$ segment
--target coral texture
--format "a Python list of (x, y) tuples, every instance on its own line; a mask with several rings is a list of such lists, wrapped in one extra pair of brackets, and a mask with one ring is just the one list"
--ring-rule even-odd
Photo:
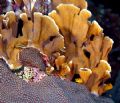
[[(86, 85), (90, 92), (96, 95), (100, 95), (112, 88), (112, 84), (105, 84), (106, 80), (111, 77), (110, 72), (111, 72), (111, 68), (108, 62), (108, 55), (111, 49), (113, 44), (113, 40), (104, 34), (101, 26), (95, 21), (89, 21), (92, 14), (89, 10), (85, 9), (87, 7), (81, 3), (84, 7), (78, 7), (72, 4), (61, 4), (57, 6), (56, 10), (54, 10), (47, 16), (42, 14), (38, 12), (21, 13), (19, 18), (23, 21), (22, 32), (23, 35), (16, 38), (17, 34), (17, 30), (18, 16), (16, 16), (14, 12), (10, 11), (5, 14), (0, 16), (0, 48), (1, 46), (0, 52), (1, 57), (6, 58), (7, 62), (10, 67), (9, 69), (18, 70), (20, 67), (25, 66), (24, 71), (26, 78), (32, 78), (32, 71), (39, 69), (39, 71), (49, 72), (48, 75), (54, 75), (58, 76), (62, 79), (68, 80), (72, 80), (75, 75), (79, 73), (81, 83)], [(24, 1), (27, 7), (30, 5), (28, 1)], [(82, 3), (83, 1), (86, 5), (86, 2), (81, 0)], [(72, 0), (71, 3), (76, 1)], [(49, 60), (50, 63), (48, 63), (48, 58)], [(43, 77), (42, 80), (47, 76)], [(30, 9), (32, 8), (27, 8)], [(69, 94), (64, 94), (67, 95)]]
[[(16, 29), (17, 25), (16, 27), (17, 22), (16, 17), (14, 12), (10, 11), (11, 12), (6, 13), (6, 15), (1, 16), (1, 31), (0, 29), (1, 37), (1, 47), (5, 47), (3, 48), (1, 48), (1, 56), (3, 56), (6, 58), (13, 69), (18, 68), (21, 66), (18, 59), (18, 54), (21, 49), (28, 46), (32, 46), (32, 47), (36, 48), (45, 54), (49, 57), (52, 56), (53, 53), (58, 52), (64, 47), (64, 40), (63, 36), (59, 33), (59, 30), (57, 26), (53, 20), (50, 17), (42, 15), (42, 14), (37, 12), (35, 13), (34, 14), (34, 21), (30, 20), (28, 20), (28, 17), (26, 13), (22, 13), (20, 16), (20, 17), (23, 22), (22, 33), (24, 35), (17, 38), (16, 37), (17, 34)], [(3, 25), (5, 25), (5, 28), (3, 28)], [(6, 42), (5, 44), (2, 42)], [(5, 54), (6, 56), (2, 55)]]
[(90, 94), (88, 90), (86, 89), (84, 85), (78, 85), (78, 84), (66, 81), (64, 81), (56, 77), (50, 76), (48, 76), (41, 80), (41, 82), (37, 83), (28, 83), (19, 78), (10, 71), (10, 69), (6, 63), (3, 59), (0, 59), (0, 102), (3, 103), (28, 103), (26, 102), (33, 103), (41, 103), (39, 102), (50, 103), (85, 103), (89, 102), (90, 103), (113, 103), (113, 101), (109, 99), (100, 97), (96, 97)]
[(27, 66), (35, 67), (40, 69), (41, 71), (45, 71), (47, 65), (49, 65), (47, 56), (46, 56), (41, 53), (40, 52), (40, 51), (34, 48), (30, 47), (31, 48), (26, 48), (22, 49), (19, 53), (19, 59), (22, 65)]

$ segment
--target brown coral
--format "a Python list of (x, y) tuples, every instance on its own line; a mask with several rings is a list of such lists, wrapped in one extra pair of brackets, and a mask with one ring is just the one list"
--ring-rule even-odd
[(63, 64), (65, 63), (65, 57), (66, 56), (62, 55), (60, 56), (56, 59), (55, 60), (55, 64), (57, 69), (59, 70), (59, 69), (62, 65)]
[(72, 80), (75, 73), (75, 71), (74, 66), (72, 61), (67, 62), (65, 56), (63, 55), (58, 56), (55, 60), (55, 65), (54, 65), (56, 69), (56, 71), (53, 71), (52, 74), (57, 75), (63, 79)]
[(3, 103), (15, 103), (13, 102), (22, 103), (35, 103), (33, 102), (40, 103), (40, 102), (47, 103), (96, 103), (100, 102), (101, 103), (112, 103), (114, 102), (110, 99), (99, 97), (92, 96), (86, 88), (85, 86), (76, 84), (76, 83), (65, 81), (61, 80), (61, 79), (54, 76), (47, 76), (42, 79), (39, 83), (27, 83), (21, 79), (17, 77), (12, 73), (10, 71), (8, 66), (4, 60), (2, 59), (0, 59), (0, 96), (0, 102)]
[(20, 18), (21, 18), (23, 22), (23, 26), (22, 30), (23, 34), (23, 37), (29, 40), (33, 33), (33, 24), (32, 20), (28, 20), (28, 17), (26, 13), (22, 13), (21, 15), (20, 13)]

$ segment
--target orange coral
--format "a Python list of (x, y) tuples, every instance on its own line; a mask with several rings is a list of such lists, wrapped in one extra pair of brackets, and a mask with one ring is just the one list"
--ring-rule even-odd
[(87, 8), (87, 4), (86, 0), (52, 0), (54, 7), (58, 6), (61, 2), (62, 3), (66, 4), (64, 3), (69, 4), (73, 4), (81, 8), (81, 9), (86, 8)]
[[(0, 56), (2, 56), (6, 57), (11, 68), (12, 69), (16, 69), (22, 66), (22, 65), (19, 60), (19, 56), (18, 55), (22, 48), (31, 47), (37, 48), (38, 49), (42, 52), (46, 54), (50, 59), (51, 63), (46, 69), (47, 74), (56, 74), (60, 77), (64, 79), (68, 79), (71, 80), (75, 74), (79, 74), (81, 76), (76, 81), (80, 82), (86, 85), (91, 92), (95, 94), (100, 95), (106, 91), (107, 90), (112, 88), (112, 85), (104, 84), (104, 83), (107, 79), (111, 77), (110, 72), (111, 72), (111, 68), (107, 61), (108, 59), (108, 55), (111, 49), (114, 41), (103, 33), (103, 28), (95, 21), (89, 21), (89, 19), (92, 15), (90, 11), (84, 8), (87, 8), (85, 0), (80, 0), (79, 4), (77, 1), (73, 0), (68, 0), (70, 1), (65, 0), (55, 1), (53, 0), (53, 4), (57, 5), (58, 1), (59, 2), (67, 3), (70, 2), (74, 4), (61, 4), (47, 16), (42, 14), (36, 11), (33, 15), (33, 20), (28, 20), (29, 14), (24, 13), (20, 14), (20, 18), (21, 18), (23, 22), (23, 26), (22, 30), (23, 36), (16, 38), (16, 30), (15, 28), (17, 24), (17, 18), (14, 12), (10, 11), (4, 15), (0, 16), (0, 48), (1, 46), (0, 52)], [(7, 41), (7, 42), (4, 46), (3, 41)], [(4, 25), (5, 29), (2, 28), (2, 25)], [(100, 84), (103, 83), (103, 85)]]

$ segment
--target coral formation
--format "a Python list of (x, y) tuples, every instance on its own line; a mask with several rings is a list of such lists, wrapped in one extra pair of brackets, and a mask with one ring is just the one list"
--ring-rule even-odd
[(39, 50), (31, 47), (27, 48), (25, 48), (20, 51), (19, 53), (19, 57), (20, 63), (24, 66), (39, 68), (39, 70), (44, 71), (46, 70), (46, 67), (50, 65), (48, 60), (47, 56), (41, 53), (40, 52)]
[[(110, 78), (110, 73), (111, 71), (105, 69), (110, 68), (109, 64), (107, 62), (108, 53), (109, 53), (112, 47), (113, 41), (113, 40), (108, 37), (104, 35), (103, 30), (97, 22), (95, 21), (92, 22), (88, 20), (91, 16), (91, 12), (85, 9), (80, 10), (79, 8), (71, 4), (61, 4), (56, 8), (57, 9), (48, 14), (52, 18), (53, 18), (58, 26), (61, 33), (64, 37), (65, 41), (65, 52), (64, 54), (66, 58), (66, 62), (72, 61), (74, 65), (75, 73), (81, 74), (80, 75), (85, 84), (90, 79), (90, 82), (87, 83), (89, 84), (91, 82), (96, 80), (91, 80), (95, 77), (100, 79), (96, 81), (100, 83), (94, 83), (97, 85), (95, 89), (99, 89), (99, 84), (103, 81), (104, 83), (106, 79)], [(79, 69), (81, 68), (87, 68), (91, 69), (91, 76), (89, 73), (90, 78), (83, 76), (81, 75), (83, 75)], [(102, 72), (104, 72), (106, 73), (104, 76)], [(97, 95), (99, 92), (95, 91)], [(94, 69), (94, 68), (97, 68), (95, 72)], [(101, 74), (101, 76), (99, 77), (99, 75), (97, 74)], [(92, 85), (94, 89), (94, 85), (92, 83)], [(97, 69), (100, 68), (101, 68), (101, 70)]]
[(81, 8), (81, 9), (86, 8), (87, 8), (87, 4), (86, 0), (52, 0), (53, 4), (53, 7), (56, 8), (60, 3), (69, 4), (73, 4)]
[[(76, 61), (79, 61), (78, 66), (78, 68), (84, 67), (93, 68), (99, 63), (100, 59), (102, 59), (106, 60), (109, 52), (111, 49), (113, 42), (109, 37), (104, 36), (103, 32), (102, 32), (103, 30), (98, 24), (95, 20), (91, 23), (87, 20), (91, 17), (91, 13), (87, 10), (85, 9), (81, 10), (78, 8), (72, 5), (68, 5), (62, 4), (57, 7), (57, 11), (53, 11), (48, 15), (50, 16), (54, 19), (60, 30), (62, 35), (64, 36), (65, 40), (66, 53), (65, 55), (68, 60), (74, 59), (73, 60), (73, 62)], [(108, 46), (109, 47), (104, 47), (104, 46)], [(103, 42), (103, 46), (102, 44)], [(78, 62), (74, 62), (76, 63)], [(70, 13), (71, 12), (73, 13)], [(88, 54), (90, 55), (87, 55)]]
[[(111, 49), (114, 41), (103, 33), (103, 28), (95, 21), (88, 21), (92, 15), (90, 11), (85, 8), (87, 8), (86, 1), (82, 0), (78, 3), (77, 1), (73, 0), (69, 1), (74, 4), (61, 4), (56, 7), (56, 10), (51, 11), (48, 16), (38, 12), (32, 12), (35, 6), (35, 1), (30, 2), (33, 3), (33, 8), (29, 7), (31, 5), (29, 1), (23, 0), (26, 7), (26, 13), (22, 13), (18, 16), (12, 11), (8, 12), (4, 15), (0, 15), (0, 56), (6, 58), (10, 69), (17, 70), (24, 66), (24, 75), (25, 79), (33, 79), (35, 82), (39, 80), (42, 76), (40, 72), (43, 71), (45, 75), (42, 77), (46, 76), (45, 72), (50, 75), (54, 75), (58, 76), (63, 79), (68, 80), (72, 80), (75, 75), (79, 74), (80, 78), (77, 78), (82, 81), (78, 83), (86, 85), (89, 90), (96, 95), (100, 95), (113, 87), (111, 84), (105, 84), (106, 80), (111, 77), (110, 72), (111, 72), (111, 68), (107, 61), (108, 61), (108, 55)], [(18, 17), (23, 21), (22, 33), (23, 35), (17, 38), (17, 30)], [(40, 77), (34, 80), (34, 74)], [(66, 0), (65, 0), (59, 2), (68, 3), (68, 1)], [(53, 4), (54, 2), (56, 6), (59, 1), (57, 2), (53, 0)]]
[(79, 85), (75, 83), (61, 80), (60, 78), (52, 76), (47, 76), (43, 78), (40, 82), (36, 83), (28, 83), (19, 78), (10, 71), (10, 69), (6, 63), (3, 59), (0, 59), (0, 102), (3, 103), (15, 103), (13, 102), (22, 103), (20, 102), (25, 103), (29, 102), (30, 103), (41, 103), (39, 102), (50, 103), (85, 103), (89, 102), (90, 103), (114, 103), (111, 99), (100, 97), (98, 97), (91, 95), (84, 85)]
[(86, 68), (80, 68), (79, 71), (78, 71), (80, 76), (83, 81), (83, 83), (86, 83), (87, 82), (89, 78), (92, 73), (92, 71), (90, 69)]
[[(17, 53), (23, 48), (29, 46), (33, 46), (33, 47), (38, 49), (49, 57), (52, 56), (53, 53), (58, 52), (64, 47), (64, 40), (62, 35), (60, 35), (59, 30), (57, 26), (53, 20), (50, 17), (42, 15), (41, 13), (34, 13), (34, 21), (30, 20), (28, 20), (28, 16), (24, 13), (20, 14), (20, 17), (23, 22), (23, 25), (22, 30), (23, 36), (21, 36), (17, 38), (15, 37), (17, 33), (14, 33), (15, 36), (13, 36), (13, 31), (15, 32), (16, 29), (13, 27), (11, 26), (14, 26), (14, 23), (18, 24), (15, 18), (16, 17), (14, 13), (15, 12), (9, 12), (4, 16), (5, 17), (1, 16), (1, 22), (3, 26), (3, 22), (2, 21), (6, 20), (6, 16), (8, 19), (7, 26), (4, 30), (1, 26), (1, 34), (3, 38), (3, 42), (6, 41), (6, 47), (4, 52), (5, 52), (8, 58), (9, 63), (13, 69), (18, 68), (21, 66), (18, 60), (18, 58)], [(7, 28), (8, 26), (8, 30)]]

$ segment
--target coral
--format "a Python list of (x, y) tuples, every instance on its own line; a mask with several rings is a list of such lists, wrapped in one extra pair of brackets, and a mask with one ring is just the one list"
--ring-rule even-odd
[(33, 45), (41, 50), (42, 53), (43, 51), (46, 55), (50, 56), (53, 53), (57, 52), (64, 47), (64, 40), (63, 36), (59, 33), (59, 30), (56, 24), (55, 23), (50, 17), (42, 15), (39, 13), (34, 13), (34, 26), (32, 40), (31, 40), (33, 44), (31, 45)]
[(36, 82), (34, 83), (39, 82), (43, 79), (43, 78), (47, 76), (45, 73), (45, 72), (39, 70), (39, 68), (38, 68), (24, 67), (24, 70), (22, 75), (20, 75), (19, 74), (19, 78), (21, 76), (23, 79), (24, 80), (29, 83), (30, 82)]
[(63, 55), (59, 56), (59, 57), (55, 59), (56, 68), (59, 70), (60, 66), (62, 66), (63, 63), (65, 63), (65, 57), (66, 56)]
[(41, 53), (40, 52), (39, 50), (31, 47), (27, 48), (25, 48), (20, 51), (19, 54), (19, 60), (23, 66), (25, 66), (30, 67), (28, 66), (32, 67), (39, 68), (39, 70), (44, 71), (46, 71), (46, 67), (49, 66), (49, 62), (47, 56)]
[(16, 4), (20, 6), (22, 4), (23, 0), (14, 0)]
[[(111, 37), (114, 41), (114, 45), (109, 55), (109, 63), (111, 64), (111, 68), (113, 68), (111, 74), (111, 78), (109, 79), (109, 83), (110, 81), (113, 85), (113, 88), (105, 93), (104, 96), (106, 96), (113, 99), (115, 103), (119, 103), (120, 101), (120, 93), (116, 91), (119, 91), (120, 86), (120, 82), (119, 82), (120, 80), (117, 80), (117, 77), (120, 77), (119, 71), (120, 69), (120, 58), (119, 60), (120, 56), (120, 36), (119, 34), (120, 30), (119, 26), (120, 28), (120, 24), (119, 21), (120, 23), (119, 12), (119, 7), (116, 7), (117, 5), (114, 7), (116, 8), (112, 7), (114, 1), (107, 3), (109, 2), (103, 1), (102, 4), (103, 2), (105, 3), (101, 5), (99, 2), (98, 5), (96, 5), (96, 3), (92, 5), (89, 5), (90, 12), (91, 10), (93, 14), (93, 16), (99, 23), (104, 29), (104, 33)], [(109, 7), (107, 7), (105, 6), (109, 5)], [(117, 3), (118, 2), (114, 3), (117, 4)], [(102, 1), (98, 1), (100, 2)], [(110, 7), (112, 8), (109, 8)]]
[(33, 12), (40, 12), (47, 15), (53, 8), (52, 7), (52, 0), (37, 0), (34, 5)]
[(89, 102), (90, 103), (112, 103), (114, 102), (110, 99), (101, 97), (92, 96), (89, 92), (84, 85), (79, 85), (75, 83), (61, 80), (62, 79), (52, 76), (47, 76), (43, 78), (40, 82), (36, 83), (28, 83), (19, 78), (11, 72), (8, 66), (4, 60), (2, 59), (0, 59), (0, 102), (3, 103), (11, 103), (15, 102), (19, 103), (23, 102), (22, 103), (30, 102), (35, 103), (33, 102), (37, 103), (41, 102), (48, 103), (85, 103)]
[(67, 4), (73, 4), (81, 8), (81, 9), (86, 8), (87, 8), (87, 4), (86, 0), (52, 0), (54, 9), (56, 7), (61, 3), (65, 3), (64, 4), (66, 3)]
[(2, 27), (0, 32), (2, 35), (4, 40), (7, 40), (7, 42), (9, 41), (14, 37), (16, 37), (17, 32), (16, 34), (17, 30), (17, 19), (14, 12), (13, 11), (9, 11), (11, 12), (8, 12), (4, 15), (1, 16), (1, 24), (3, 21), (3, 27)]
[(29, 40), (32, 35), (33, 35), (33, 30), (32, 32), (33, 27), (33, 23), (32, 20), (28, 20), (28, 17), (26, 13), (22, 13), (21, 15), (20, 13), (20, 17), (23, 22), (23, 26), (22, 30), (23, 34), (23, 37)]
[(54, 70), (54, 67), (50, 66), (49, 66), (47, 67), (46, 68), (46, 74), (51, 75)]
[[(104, 83), (107, 79), (111, 77), (110, 75), (111, 69), (110, 65), (104, 60), (100, 60), (100, 62), (97, 67), (92, 69), (92, 73), (89, 78), (86, 84), (89, 89), (90, 89), (92, 93), (94, 93), (98, 95), (99, 93), (99, 89), (101, 89), (101, 86), (105, 85), (104, 84)], [(103, 91), (103, 93), (105, 92), (107, 91)], [(103, 88), (105, 87), (102, 87), (102, 89)], [(101, 92), (100, 94), (102, 94)]]
[[(50, 13), (49, 14), (50, 17), (53, 18), (58, 26), (61, 33), (64, 37), (65, 41), (65, 52), (63, 53), (65, 56), (65, 60), (68, 64), (69, 61), (72, 61), (75, 69), (75, 73), (79, 74), (82, 80), (87, 86), (89, 89), (90, 82), (92, 83), (92, 81), (97, 81), (94, 85), (93, 83), (90, 88), (95, 88), (94, 89), (90, 89), (92, 93), (94, 90), (95, 92), (95, 93), (99, 95), (98, 88), (99, 90), (99, 85), (102, 81), (104, 85), (104, 83), (106, 80), (106, 79), (110, 78), (110, 74), (111, 70), (107, 70), (105, 69), (110, 68), (109, 64), (107, 62), (108, 58), (107, 58), (109, 53), (111, 49), (113, 44), (113, 40), (110, 38), (104, 35), (102, 27), (95, 21), (92, 22), (88, 20), (91, 16), (91, 12), (85, 9), (79, 10), (81, 9), (71, 4), (60, 4), (57, 8)], [(83, 76), (85, 71), (81, 71), (81, 68), (83, 68), (83, 70), (86, 68), (92, 69), (90, 70), (92, 71), (87, 74), (89, 75)], [(94, 68), (98, 68), (94, 70)], [(95, 80), (92, 79), (94, 78)]]
[[(53, 18), (58, 26), (61, 32), (65, 39), (65, 43), (66, 51), (65, 55), (68, 60), (73, 60), (73, 63), (77, 65), (78, 68), (94, 68), (99, 63), (100, 59), (105, 59), (106, 61), (109, 52), (111, 49), (113, 42), (109, 37), (104, 36), (103, 32), (102, 32), (103, 30), (96, 21), (91, 22), (87, 20), (91, 17), (91, 13), (88, 10), (84, 9), (80, 10), (80, 9), (70, 4), (61, 4), (56, 8), (57, 10), (50, 13), (49, 12), (49, 16)], [(107, 46), (109, 47), (104, 47)], [(70, 13), (71, 12), (73, 13)]]
[(92, 73), (92, 71), (90, 69), (86, 68), (80, 68), (78, 72), (79, 72), (80, 77), (82, 80), (84, 84), (88, 81), (89, 78)]
[[(33, 46), (33, 47), (38, 49), (49, 57), (51, 57), (55, 52), (59, 52), (64, 46), (64, 40), (63, 36), (59, 33), (59, 30), (55, 23), (50, 17), (42, 15), (42, 14), (36, 12), (35, 14), (34, 12), (34, 21), (30, 20), (28, 20), (28, 17), (26, 13), (24, 13), (20, 14), (20, 17), (23, 22), (22, 33), (24, 35), (17, 38), (16, 37), (17, 32), (15, 32), (16, 29), (15, 28), (14, 24), (17, 24), (15, 13), (11, 11), (11, 12), (6, 13), (6, 15), (5, 16), (1, 16), (1, 24), (3, 20), (7, 20), (6, 28), (1, 30), (0, 34), (1, 32), (3, 39), (3, 41), (7, 40), (5, 51), (7, 55), (8, 58), (7, 58), (12, 69), (18, 68), (22, 65), (19, 62), (18, 57), (17, 55), (22, 48), (29, 46)], [(13, 33), (14, 30), (15, 33)]]
[(24, 11), (30, 16), (28, 17), (32, 17), (35, 11), (36, 12), (41, 12), (43, 14), (48, 14), (52, 9), (52, 7), (51, 0), (31, 0), (33, 1), (29, 0), (23, 0), (24, 6)]
[[(38, 49), (31, 47), (26, 47), (28, 48), (24, 48), (18, 52), (17, 51), (18, 59), (18, 60), (21, 65), (21, 67), (13, 69), (12, 71), (18, 76), (24, 80), (28, 82), (38, 82), (46, 76), (48, 76), (44, 73), (46, 72), (46, 68), (50, 68), (50, 64), (49, 64), (47, 56), (41, 53)], [(10, 68), (12, 68), (10, 64), (9, 63)], [(15, 62), (15, 64), (14, 67), (16, 64)]]
[(62, 55), (58, 56), (55, 60), (55, 64), (54, 65), (56, 68), (55, 73), (54, 71), (50, 73), (56, 75), (57, 75), (61, 78), (63, 79), (72, 80), (73, 77), (75, 73), (75, 69), (74, 69), (72, 61), (70, 61), (67, 63), (65, 59), (66, 59), (64, 55)]
[[(75, 65), (80, 58), (77, 57), (81, 57), (82, 58), (82, 62), (79, 62), (79, 66), (84, 67), (88, 67), (89, 63), (88, 65), (88, 58), (84, 55), (83, 55), (84, 53), (82, 49), (83, 48), (79, 48), (79, 50), (76, 49), (78, 49), (77, 47), (83, 46), (81, 45), (85, 42), (88, 29), (89, 25), (87, 21), (89, 20), (87, 20), (91, 15), (91, 13), (85, 9), (81, 10), (81, 11), (80, 13), (80, 9), (71, 4), (68, 5), (62, 4), (57, 7), (57, 11), (53, 11), (48, 15), (50, 16), (54, 19), (60, 30), (65, 39), (66, 54), (65, 55), (67, 59), (68, 57), (68, 60), (74, 59), (73, 63), (76, 60)], [(59, 13), (56, 12), (59, 11)], [(79, 16), (78, 14), (79, 12)], [(71, 12), (73, 13), (70, 13)], [(78, 52), (80, 53), (77, 53)], [(86, 63), (83, 63), (84, 62)]]
[[(18, 50), (19, 49), (16, 49), (14, 50), (15, 45), (19, 43), (17, 43), (18, 38), (16, 38), (17, 32), (17, 19), (15, 13), (13, 11), (9, 11), (11, 12), (8, 12), (4, 15), (1, 16), (1, 22), (0, 20), (1, 24), (1, 28), (0, 32), (2, 37), (2, 41), (1, 39), (2, 43), (1, 44), (3, 45), (3, 49), (4, 53), (3, 57), (5, 57), (9, 61), (17, 65), (19, 65), (19, 63), (17, 63), (16, 62), (16, 57)], [(19, 40), (20, 43), (21, 41), (23, 39)]]
[[(110, 72), (111, 72), (111, 68), (107, 61), (108, 61), (108, 55), (111, 49), (114, 41), (103, 33), (103, 28), (95, 21), (89, 21), (92, 14), (89, 10), (85, 9), (86, 7), (86, 2), (81, 0), (85, 5), (81, 3), (80, 8), (72, 4), (61, 4), (47, 16), (41, 13), (37, 12), (32, 12), (35, 4), (33, 2), (33, 9), (30, 5), (29, 1), (24, 0), (24, 3), (27, 9), (26, 13), (21, 13), (20, 18), (23, 22), (22, 33), (23, 35), (16, 38), (16, 31), (17, 17), (14, 12), (11, 11), (6, 13), (5, 15), (0, 16), (0, 31), (1, 35), (0, 42), (1, 49), (0, 51), (0, 55), (6, 58), (9, 65), (10, 69), (17, 70), (24, 66), (24, 74), (25, 80), (28, 79), (32, 80), (34, 72), (37, 76), (34, 82), (39, 81), (40, 78), (43, 79), (40, 72), (40, 75), (37, 70), (46, 72), (50, 75), (56, 75), (63, 79), (68, 80), (72, 80), (75, 74), (79, 74), (80, 78), (79, 77), (77, 81), (82, 83), (87, 86), (87, 87), (93, 94), (100, 95), (106, 91), (112, 88), (112, 85), (105, 84), (105, 81), (111, 77)], [(75, 4), (78, 3), (74, 1), (70, 1)], [(48, 58), (49, 60), (50, 63), (48, 63)], [(4, 45), (5, 40), (6, 44)]]

